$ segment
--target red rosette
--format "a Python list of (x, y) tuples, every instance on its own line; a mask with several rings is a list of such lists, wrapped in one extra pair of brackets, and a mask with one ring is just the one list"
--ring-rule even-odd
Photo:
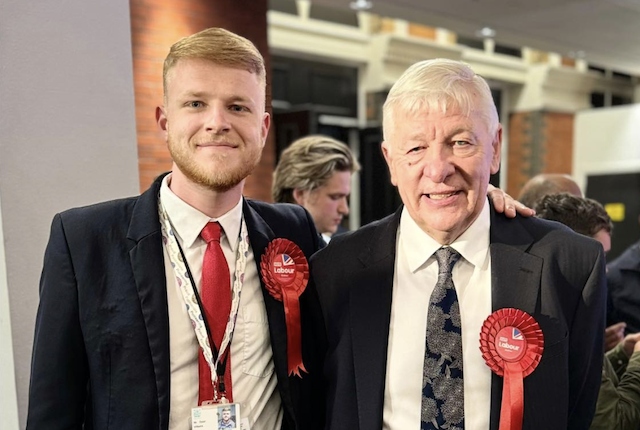
[(486, 363), (494, 373), (504, 378), (500, 423), (499, 430), (522, 430), (524, 400), (523, 391), (523, 379), (534, 371), (541, 359), (544, 347), (544, 337), (539, 325), (533, 317), (524, 311), (513, 308), (503, 308), (492, 313), (483, 324), (480, 335), (480, 349)]
[(301, 371), (307, 372), (302, 360), (301, 343), (301, 327), (299, 297), (304, 291), (309, 279), (309, 268), (307, 260), (301, 249), (293, 242), (287, 239), (278, 238), (271, 241), (262, 256), (260, 265), (262, 278), (270, 295), (276, 299), (284, 303), (285, 319), (287, 334), (288, 373), (301, 377)]

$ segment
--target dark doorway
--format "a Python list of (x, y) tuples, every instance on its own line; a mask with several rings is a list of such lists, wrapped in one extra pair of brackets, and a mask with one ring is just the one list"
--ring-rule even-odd
[(401, 202), (397, 189), (391, 184), (388, 168), (381, 149), (382, 131), (380, 127), (361, 129), (360, 136), (360, 160), (363, 167), (360, 175), (361, 211), (361, 224), (363, 225), (384, 217), (392, 213), (400, 206)]

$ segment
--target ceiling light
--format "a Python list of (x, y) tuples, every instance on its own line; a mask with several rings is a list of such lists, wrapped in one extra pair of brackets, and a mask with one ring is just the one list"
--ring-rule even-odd
[(477, 37), (488, 38), (493, 38), (496, 36), (496, 32), (493, 28), (487, 27), (483, 27), (483, 28), (479, 30), (475, 33)]
[(371, 1), (365, 0), (357, 0), (350, 3), (350, 9), (358, 11), (367, 10), (371, 9), (373, 5)]

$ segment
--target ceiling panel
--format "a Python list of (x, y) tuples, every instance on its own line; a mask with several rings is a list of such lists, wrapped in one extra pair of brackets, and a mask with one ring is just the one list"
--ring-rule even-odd
[[(371, 0), (373, 4), (372, 13), (448, 29), (466, 36), (473, 36), (482, 26), (488, 26), (497, 31), (496, 42), (512, 46), (527, 46), (537, 49), (555, 52), (565, 56), (577, 51), (583, 51), (586, 59), (590, 64), (640, 76), (640, 0), (448, 0)], [(311, 0), (315, 3), (347, 9), (353, 0)]]

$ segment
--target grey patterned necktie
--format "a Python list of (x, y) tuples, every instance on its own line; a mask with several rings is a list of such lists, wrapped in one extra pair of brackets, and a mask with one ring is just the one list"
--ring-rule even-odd
[(423, 389), (421, 415), (421, 430), (434, 429), (464, 429), (463, 359), (462, 354), (461, 323), (459, 305), (452, 278), (452, 269), (460, 257), (460, 253), (449, 247), (441, 247), (435, 254), (439, 267), (438, 280), (431, 295), (427, 318), (426, 345), (423, 374)]

